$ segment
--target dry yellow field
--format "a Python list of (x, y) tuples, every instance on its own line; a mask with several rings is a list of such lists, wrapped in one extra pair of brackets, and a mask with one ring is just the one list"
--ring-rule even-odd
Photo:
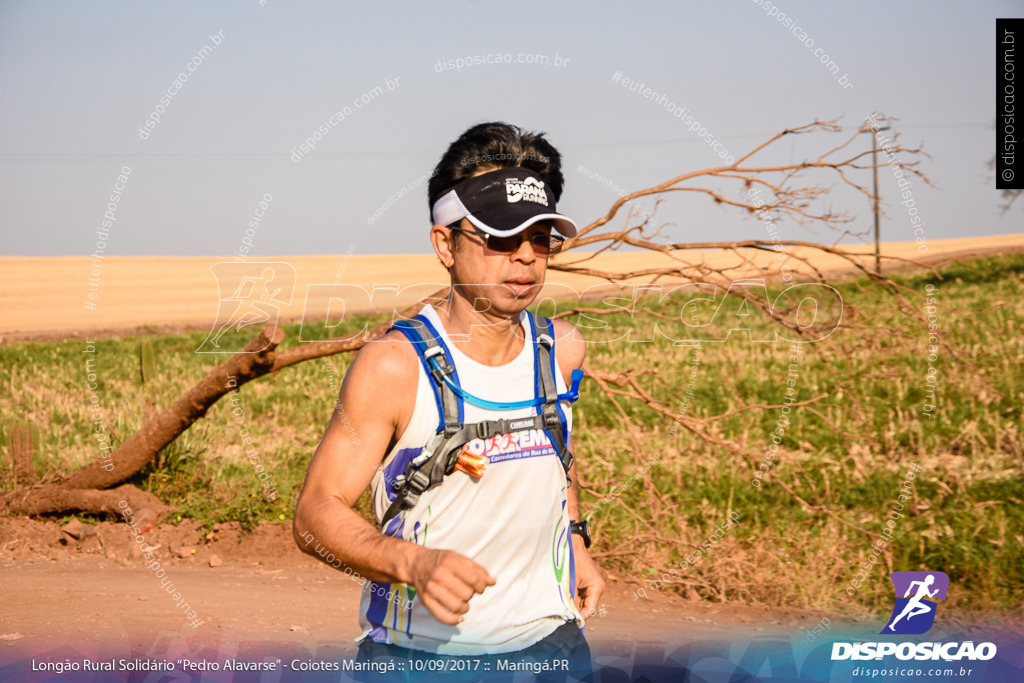
[[(258, 280), (264, 261), (216, 267), (222, 272), (219, 281), (211, 267), (228, 260), (221, 257), (109, 257), (94, 265), (92, 257), (79, 256), (46, 258), (0, 257), (5, 286), (0, 292), (0, 335), (9, 340), (95, 331), (130, 331), (139, 326), (204, 328), (219, 318), (219, 303), (230, 298), (243, 270)], [(279, 279), (272, 284), (291, 296), (279, 295), (272, 305), (280, 310), (282, 320), (323, 319), (328, 310), (328, 294), (342, 297), (329, 309), (336, 318), (342, 299), (349, 312), (407, 305), (433, 290), (429, 285), (447, 283), (447, 276), (433, 255), (345, 255), (293, 256), (267, 260), (285, 264), (272, 266)], [(914, 242), (884, 243), (883, 254), (914, 259), (924, 256), (931, 262), (942, 256), (1024, 249), (1024, 234), (929, 241), (927, 255), (920, 255)], [(638, 252), (603, 254), (585, 264), (589, 268), (631, 271), (670, 263), (664, 255)], [(603, 283), (597, 278), (550, 271), (548, 280), (552, 294), (563, 294)], [(735, 255), (720, 251), (692, 252), (680, 253), (680, 260), (722, 266), (736, 261)], [(822, 272), (849, 272), (849, 264), (837, 257), (815, 252), (811, 260)], [(754, 261), (762, 265), (778, 263), (775, 253), (759, 252)], [(369, 293), (374, 287), (389, 289), (397, 294), (358, 295), (360, 287)], [(562, 256), (562, 264), (579, 260), (585, 255), (572, 252)], [(329, 293), (323, 285), (344, 285)], [(872, 251), (868, 246), (852, 249), (864, 253)], [(795, 255), (809, 256), (798, 250)]]

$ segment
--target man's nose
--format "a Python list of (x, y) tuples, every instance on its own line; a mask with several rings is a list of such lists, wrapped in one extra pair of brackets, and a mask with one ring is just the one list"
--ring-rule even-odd
[(519, 260), (528, 263), (532, 262), (536, 260), (536, 253), (533, 246), (532, 239), (526, 237), (522, 237), (517, 248), (512, 254), (513, 260)]

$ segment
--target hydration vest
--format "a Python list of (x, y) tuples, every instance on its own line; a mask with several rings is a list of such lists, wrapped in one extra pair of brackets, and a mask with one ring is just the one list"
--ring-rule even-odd
[[(431, 382), (439, 417), (438, 429), (419, 456), (410, 461), (403, 474), (397, 477), (394, 484), (396, 496), (380, 522), (383, 527), (402, 510), (414, 507), (423, 493), (439, 485), (456, 469), (463, 446), (473, 440), (537, 429), (544, 431), (559, 457), (568, 481), (573, 458), (568, 448), (568, 423), (558, 404), (564, 400), (573, 403), (579, 398), (579, 385), (584, 373), (579, 368), (572, 371), (569, 391), (558, 395), (555, 373), (554, 341), (551, 321), (546, 318), (535, 318), (527, 311), (534, 330), (535, 395), (533, 399), (513, 402), (494, 402), (474, 396), (461, 388), (451, 354), (441, 336), (429, 321), (422, 315), (396, 322), (391, 329), (398, 330), (410, 340)], [(534, 406), (537, 414), (531, 417), (464, 423), (464, 402), (490, 410), (513, 410)]]

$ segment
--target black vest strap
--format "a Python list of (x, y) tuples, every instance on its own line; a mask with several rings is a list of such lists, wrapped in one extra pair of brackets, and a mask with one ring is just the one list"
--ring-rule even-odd
[(554, 374), (553, 348), (554, 344), (551, 321), (545, 317), (535, 318), (537, 330), (537, 360), (541, 386), (545, 399), (540, 413), (544, 417), (547, 433), (559, 456), (567, 477), (573, 462), (573, 457), (567, 446), (568, 426), (560, 411), (558, 397), (557, 383)]

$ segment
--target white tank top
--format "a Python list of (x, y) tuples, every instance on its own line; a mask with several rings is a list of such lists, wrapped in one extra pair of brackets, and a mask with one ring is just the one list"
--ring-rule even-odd
[[(574, 604), (575, 575), (566, 498), (566, 476), (560, 460), (543, 429), (493, 437), (468, 447), (487, 454), (489, 462), (479, 480), (457, 469), (440, 485), (424, 493), (416, 505), (390, 520), (383, 532), (427, 547), (457, 551), (483, 566), (497, 582), (471, 599), (463, 622), (454, 626), (441, 623), (416, 598), (413, 586), (366, 581), (359, 610), (362, 635), (377, 641), (442, 654), (465, 655), (495, 654), (519, 650), (538, 642), (568, 621), (583, 620)], [(455, 366), (462, 389), (488, 401), (511, 402), (535, 397), (534, 331), (525, 312), (519, 317), (527, 341), (521, 353), (506, 366), (488, 366), (473, 360), (454, 347), (435, 310), (428, 305), (421, 312), (440, 334)], [(438, 429), (439, 416), (430, 379), (419, 364), (414, 411), (409, 424), (371, 481), (373, 506), (378, 525), (395, 496), (392, 484)], [(464, 423), (535, 415), (535, 409), (491, 410), (464, 403)], [(555, 375), (559, 393), (567, 390), (557, 363)], [(571, 430), (572, 414), (568, 402), (560, 404)]]

